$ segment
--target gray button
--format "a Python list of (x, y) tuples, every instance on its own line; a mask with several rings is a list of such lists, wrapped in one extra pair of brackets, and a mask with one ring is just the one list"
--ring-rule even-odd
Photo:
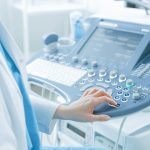
[(124, 93), (125, 92), (129, 91), (129, 89), (125, 87), (126, 88), (123, 88)]
[(106, 74), (107, 74), (105, 69), (101, 69), (99, 72), (99, 76), (102, 77), (106, 76)]
[(111, 72), (110, 70), (110, 78), (113, 79), (117, 77), (117, 71), (116, 70), (112, 70)]
[(82, 63), (81, 61), (82, 65), (87, 65), (88, 64), (88, 60), (86, 59), (82, 59)]
[(118, 82), (113, 81), (111, 84), (114, 86), (119, 84), (118, 83)]
[(119, 77), (119, 82), (121, 82), (126, 81), (126, 77), (125, 74), (120, 74)]
[(118, 91), (117, 93), (118, 95), (122, 95), (124, 93), (122, 91)]
[(121, 90), (122, 88), (122, 87), (118, 85), (117, 87), (116, 85), (116, 90)]
[(97, 61), (93, 61), (92, 63), (92, 67), (97, 67), (98, 66), (98, 62)]
[(122, 98), (121, 101), (123, 102), (127, 102), (128, 101), (127, 98)]
[(104, 80), (103, 78), (98, 78), (97, 81), (101, 81), (100, 82)]
[(89, 77), (88, 82), (94, 82), (96, 80), (94, 78), (90, 78)]
[(132, 96), (133, 100), (138, 100), (142, 97), (140, 97), (140, 93), (136, 92), (137, 93), (133, 93)]
[(105, 81), (106, 83), (110, 83), (111, 81), (111, 79), (106, 79)]
[(129, 93), (125, 93), (124, 96), (126, 97), (130, 97), (130, 94)]
[(79, 60), (80, 59), (76, 56), (75, 55), (72, 59), (73, 63), (77, 63)]
[(84, 85), (85, 84), (85, 80), (83, 80), (79, 82), (80, 85)]
[(116, 101), (120, 99), (120, 97), (118, 96), (114, 96), (114, 98)]
[(90, 70), (88, 73), (88, 77), (92, 77), (96, 75), (95, 71), (94, 70)]

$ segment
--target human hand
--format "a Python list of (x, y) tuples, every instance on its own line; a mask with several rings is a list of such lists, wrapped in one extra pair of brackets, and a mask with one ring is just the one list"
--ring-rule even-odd
[(88, 90), (84, 92), (84, 93), (80, 99), (68, 105), (60, 105), (57, 109), (55, 113), (54, 118), (57, 118), (66, 120), (70, 120), (84, 122), (104, 121), (106, 121), (110, 119), (110, 116), (102, 114), (100, 115), (95, 115), (93, 114), (94, 108), (98, 105), (99, 105), (104, 102), (109, 103), (107, 104), (112, 105), (114, 106), (118, 104), (113, 100), (111, 96), (105, 92), (95, 88)]

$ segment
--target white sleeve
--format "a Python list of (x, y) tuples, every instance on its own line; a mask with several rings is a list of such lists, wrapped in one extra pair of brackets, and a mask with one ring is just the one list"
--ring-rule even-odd
[(8, 113), (6, 108), (2, 100), (3, 99), (1, 91), (0, 92), (0, 150), (17, 150), (17, 140), (15, 135), (11, 127), (9, 116), (7, 115)]
[(31, 103), (33, 108), (34, 109), (38, 124), (39, 130), (42, 132), (49, 134), (51, 133), (55, 125), (56, 121), (56, 119), (53, 119), (54, 114), (56, 110), (59, 105), (59, 104), (56, 103), (51, 101), (45, 100), (44, 98), (38, 97), (32, 94), (30, 94)]

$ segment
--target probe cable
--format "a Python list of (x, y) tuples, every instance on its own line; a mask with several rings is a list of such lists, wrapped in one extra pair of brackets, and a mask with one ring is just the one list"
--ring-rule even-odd
[(118, 149), (119, 145), (119, 142), (122, 131), (124, 125), (127, 119), (127, 116), (125, 116), (122, 121), (120, 126), (117, 139), (115, 143), (115, 145), (113, 149), (114, 150), (120, 150)]

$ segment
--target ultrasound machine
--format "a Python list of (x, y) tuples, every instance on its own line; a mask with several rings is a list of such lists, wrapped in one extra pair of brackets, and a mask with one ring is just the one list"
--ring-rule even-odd
[[(84, 35), (75, 45), (71, 47), (67, 50), (60, 49), (57, 47), (51, 51), (51, 50), (45, 55), (42, 50), (35, 56), (30, 60), (27, 66), (27, 70), (29, 77), (29, 81), (33, 81), (35, 82), (53, 87), (59, 95), (63, 96), (66, 101), (66, 105), (80, 98), (84, 91), (91, 88), (95, 87), (108, 92), (117, 103), (117, 108), (112, 107), (105, 103), (102, 104), (96, 107), (93, 114), (106, 114), (115, 117), (128, 114), (133, 113), (142, 109), (150, 105), (150, 26), (142, 24), (138, 24), (114, 20), (105, 19), (101, 18), (89, 18), (90, 27)], [(52, 45), (52, 41), (48, 38), (51, 36), (45, 38), (45, 42), (46, 46)]]

